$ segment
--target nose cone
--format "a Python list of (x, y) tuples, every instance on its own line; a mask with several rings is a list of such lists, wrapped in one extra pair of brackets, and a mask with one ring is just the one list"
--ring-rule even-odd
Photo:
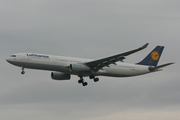
[(9, 63), (14, 65), (16, 62), (16, 55), (14, 54), (12, 55), (11, 55), (7, 58), (6, 59), (7, 63), (8, 61)]
[(10, 57), (6, 58), (6, 60), (7, 62), (12, 64), (14, 61), (14, 59)]
[(6, 61), (10, 63), (10, 58), (8, 58), (10, 57), (6, 58)]

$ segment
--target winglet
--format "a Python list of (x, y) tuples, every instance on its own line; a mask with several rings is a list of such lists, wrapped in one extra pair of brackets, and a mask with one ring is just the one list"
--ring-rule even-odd
[(139, 48), (141, 49), (145, 49), (149, 44), (150, 43), (146, 43), (146, 44)]

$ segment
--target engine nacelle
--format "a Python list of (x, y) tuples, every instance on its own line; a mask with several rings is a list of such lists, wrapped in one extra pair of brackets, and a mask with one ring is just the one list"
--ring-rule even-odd
[(55, 80), (70, 80), (71, 77), (70, 74), (67, 74), (59, 72), (52, 72), (51, 74), (51, 78)]
[(91, 69), (87, 66), (83, 64), (78, 63), (76, 64), (70, 64), (69, 69), (70, 71), (75, 72), (89, 72), (90, 70)]

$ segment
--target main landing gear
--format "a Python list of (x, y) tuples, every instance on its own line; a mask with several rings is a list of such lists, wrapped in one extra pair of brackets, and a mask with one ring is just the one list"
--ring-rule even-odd
[(99, 80), (100, 79), (96, 77), (96, 79), (94, 75), (90, 75), (89, 77), (90, 79), (94, 79), (94, 82), (98, 82)]
[[(80, 77), (80, 80), (78, 80), (79, 85), (80, 84), (82, 83), (83, 86), (87, 86), (88, 84), (89, 83), (85, 82), (82, 76), (78, 76)], [(96, 77), (96, 79), (94, 75), (89, 76), (90, 79), (94, 79), (94, 82), (98, 82), (99, 80), (100, 79)]]
[(88, 83), (84, 81), (83, 77), (80, 76), (80, 80), (78, 80), (78, 83), (81, 84), (81, 82), (83, 86), (87, 86), (88, 84)]
[(22, 69), (21, 73), (22, 75), (25, 74), (24, 67), (21, 67), (21, 71)]

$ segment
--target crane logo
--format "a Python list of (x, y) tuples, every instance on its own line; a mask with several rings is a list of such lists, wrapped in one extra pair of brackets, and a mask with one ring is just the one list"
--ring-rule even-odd
[(151, 54), (151, 58), (155, 61), (159, 60), (160, 57), (159, 52), (155, 51), (154, 50)]

